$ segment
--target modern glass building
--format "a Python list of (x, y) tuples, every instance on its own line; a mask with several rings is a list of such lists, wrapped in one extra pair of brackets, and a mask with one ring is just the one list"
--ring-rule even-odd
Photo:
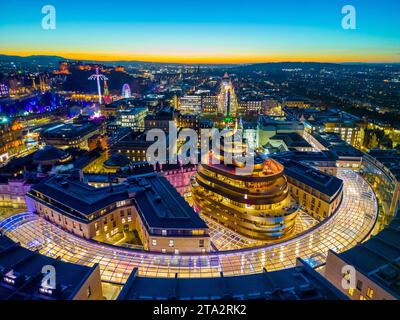
[(383, 227), (390, 223), (399, 208), (400, 198), (400, 184), (399, 180), (400, 174), (400, 154), (395, 150), (381, 150), (373, 149), (363, 157), (360, 172), (364, 179), (370, 184), (376, 195), (378, 200), (380, 213), (378, 222), (375, 230), (377, 232), (383, 229)]

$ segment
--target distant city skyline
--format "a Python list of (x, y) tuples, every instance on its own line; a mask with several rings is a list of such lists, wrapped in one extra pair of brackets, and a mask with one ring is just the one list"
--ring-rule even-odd
[[(41, 10), (43, 5), (32, 0), (25, 0), (17, 4), (10, 2), (2, 4), (0, 28), (0, 53), (15, 55), (58, 55), (71, 59), (111, 61), (116, 60), (134, 60), (158, 62), (201, 63), (248, 63), (285, 61), (336, 62), (400, 62), (400, 20), (398, 16), (400, 4), (397, 0), (368, 1), (354, 0), (350, 3), (342, 0), (321, 1), (311, 0), (302, 3), (292, 0), (283, 0), (278, 3), (269, 1), (254, 0), (251, 5), (234, 0), (217, 2), (206, 0), (199, 5), (180, 1), (166, 3), (158, 0), (148, 3), (131, 1), (124, 4), (89, 0), (84, 2), (54, 0), (51, 4), (56, 8), (56, 30), (43, 30), (41, 26), (42, 15)], [(356, 30), (344, 30), (341, 25), (343, 15), (340, 10), (348, 3), (356, 8), (357, 26)]]

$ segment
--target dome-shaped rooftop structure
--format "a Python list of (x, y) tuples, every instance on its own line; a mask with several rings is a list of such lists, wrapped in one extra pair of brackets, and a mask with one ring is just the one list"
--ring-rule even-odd
[(118, 153), (114, 154), (112, 154), (109, 158), (109, 159), (104, 162), (104, 166), (108, 168), (112, 168), (115, 169), (127, 166), (129, 165), (130, 161), (125, 155)]
[(64, 162), (69, 160), (70, 159), (70, 155), (66, 152), (53, 146), (48, 145), (43, 148), (38, 150), (34, 155), (33, 157), (34, 163), (44, 165), (53, 165), (57, 163), (58, 162)]

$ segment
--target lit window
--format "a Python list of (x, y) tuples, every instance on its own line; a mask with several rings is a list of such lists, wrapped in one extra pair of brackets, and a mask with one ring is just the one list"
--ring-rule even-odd
[(120, 207), (126, 205), (126, 201), (119, 201), (116, 203), (116, 207)]
[(354, 292), (354, 288), (350, 287), (349, 286), (348, 293), (350, 296), (353, 296)]
[(157, 246), (157, 240), (153, 239), (152, 242), (152, 246)]
[(373, 299), (374, 290), (370, 288), (367, 288), (367, 294), (366, 294), (368, 298)]
[(174, 247), (174, 240), (169, 240), (169, 245), (170, 247)]

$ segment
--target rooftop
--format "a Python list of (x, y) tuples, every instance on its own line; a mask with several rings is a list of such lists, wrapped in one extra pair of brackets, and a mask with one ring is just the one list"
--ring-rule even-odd
[(84, 183), (73, 177), (64, 175), (56, 175), (45, 179), (33, 186), (28, 194), (34, 197), (39, 193), (52, 199), (51, 204), (63, 210), (66, 214), (71, 215), (86, 222), (89, 220), (89, 216), (109, 206), (113, 206), (119, 201), (130, 200), (132, 199), (142, 217), (146, 221), (149, 228), (172, 228), (181, 229), (208, 228), (204, 222), (193, 210), (169, 182), (167, 179), (155, 173), (147, 173), (140, 175), (132, 176), (123, 183), (105, 187), (96, 188)]
[(43, 136), (45, 139), (60, 138), (67, 139), (76, 138), (86, 134), (95, 130), (99, 127), (94, 122), (87, 122), (85, 123), (65, 123), (54, 126), (49, 128), (43, 132)]
[(315, 132), (311, 134), (314, 138), (326, 148), (335, 153), (339, 157), (353, 157), (360, 158), (364, 155), (361, 151), (349, 144), (342, 140), (336, 133), (328, 132), (321, 132), (317, 133)]
[(135, 107), (137, 108), (133, 108), (122, 110), (119, 111), (119, 115), (122, 116), (136, 115), (142, 113), (143, 111), (147, 111), (149, 109), (146, 107)]
[(70, 208), (77, 212), (69, 212), (77, 218), (87, 220), (89, 215), (118, 201), (126, 200), (128, 198), (127, 193), (127, 189), (125, 185), (116, 185), (112, 187), (95, 188), (67, 175), (53, 175), (41, 181), (32, 187), (28, 194), (35, 196), (39, 193), (53, 200), (51, 205)]
[(137, 146), (138, 147), (147, 147), (154, 143), (154, 141), (147, 141), (146, 139), (146, 135), (145, 133), (135, 132), (131, 132), (123, 138), (115, 143), (111, 148), (116, 151), (118, 148)]
[(161, 228), (172, 229), (176, 228), (183, 229), (192, 229), (196, 228), (207, 229), (207, 225), (189, 205), (184, 199), (168, 181), (166, 178), (151, 173), (135, 176), (127, 179), (130, 186), (142, 187), (140, 191), (136, 193), (134, 198), (140, 213), (147, 223), (150, 228)]
[(263, 115), (259, 117), (258, 122), (259, 127), (263, 128), (268, 127), (275, 127), (277, 131), (282, 130), (288, 129), (292, 130), (296, 130), (300, 131), (304, 130), (304, 124), (298, 121), (292, 121), (275, 119), (269, 116)]
[(289, 132), (291, 133), (281, 133), (277, 134), (270, 138), (272, 140), (280, 140), (284, 141), (284, 142), (289, 149), (299, 147), (311, 148), (311, 146), (302, 136), (297, 133), (293, 132)]
[[(17, 177), (20, 178), (25, 176), (29, 173), (46, 173), (50, 171), (53, 165), (57, 166), (61, 165), (65, 166), (66, 171), (70, 167), (81, 168), (99, 156), (98, 150), (89, 151), (72, 148), (64, 150), (57, 149), (52, 147), (46, 146), (45, 148), (37, 150), (35, 152), (23, 157), (16, 157), (14, 158), (4, 166), (0, 168), (0, 176), (13, 178)], [(39, 164), (42, 164), (39, 171)]]
[(323, 150), (325, 151), (291, 151), (283, 152), (275, 154), (272, 154), (271, 157), (276, 159), (280, 158), (284, 158), (291, 159), (296, 161), (308, 163), (317, 162), (335, 162), (339, 159), (338, 158), (333, 152), (328, 150)]
[(389, 226), (369, 240), (351, 249), (337, 255), (343, 260), (349, 264), (354, 266), (357, 270), (365, 275), (398, 299), (400, 299), (400, 219), (396, 217)]
[[(72, 299), (81, 287), (83, 282), (87, 279), (97, 266), (97, 264), (92, 267), (88, 267), (70, 263), (48, 257), (24, 248), (14, 242), (5, 236), (0, 235), (0, 300), (20, 300), (24, 299), (35, 300), (65, 300)], [(42, 276), (42, 267), (46, 265), (53, 265), (56, 271), (57, 291), (50, 295), (44, 295), (38, 291), (41, 286)], [(9, 281), (5, 281), (6, 277)]]
[(272, 272), (265, 271), (259, 274), (239, 276), (233, 276), (225, 277), (222, 272), (220, 277), (210, 278), (151, 278), (138, 276), (136, 268), (132, 273), (120, 294), (117, 300), (138, 300), (161, 299), (199, 300), (212, 299), (233, 299), (237, 300), (252, 299), (283, 300), (322, 300), (345, 299), (347, 298), (341, 293), (319, 274), (307, 265), (303, 265), (294, 268)]
[(323, 172), (306, 165), (300, 163), (286, 158), (279, 158), (275, 160), (280, 162), (284, 167), (284, 173), (288, 176), (300, 181), (305, 184), (329, 196), (335, 195), (343, 186), (343, 181), (336, 177)]
[(340, 123), (344, 125), (354, 126), (356, 123), (360, 121), (359, 117), (353, 115), (335, 108), (331, 108), (327, 110), (319, 110), (312, 108), (309, 109), (305, 108), (292, 108), (286, 111), (298, 118), (302, 118), (309, 123), (313, 124)]
[(53, 161), (57, 161), (64, 160), (68, 158), (69, 154), (62, 150), (49, 145), (48, 145), (41, 149), (40, 149), (34, 153), (33, 158), (34, 162)]
[(130, 164), (130, 160), (124, 155), (120, 153), (113, 153), (104, 163), (104, 165), (108, 167), (118, 168), (122, 167), (127, 166)]
[(145, 121), (150, 121), (148, 120), (157, 121), (173, 121), (174, 117), (174, 113), (171, 111), (167, 110), (164, 110), (160, 111), (155, 114), (150, 114), (146, 116)]
[(134, 106), (139, 104), (141, 102), (136, 98), (132, 98), (125, 98), (114, 101), (109, 104), (105, 105), (105, 108), (113, 108), (122, 107), (129, 107)]

